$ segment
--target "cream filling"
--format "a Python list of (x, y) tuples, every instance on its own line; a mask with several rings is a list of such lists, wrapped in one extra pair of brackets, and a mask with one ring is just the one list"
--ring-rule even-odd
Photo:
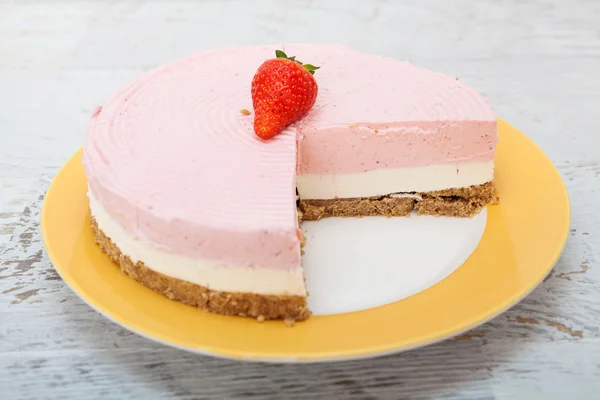
[(379, 169), (365, 172), (344, 174), (310, 174), (298, 175), (296, 182), (300, 198), (307, 199), (323, 199), (368, 197), (407, 192), (426, 192), (454, 188), (459, 188), (482, 184), (493, 180), (494, 166), (494, 161), (453, 164), (444, 164), (416, 167), (395, 168)]
[(217, 261), (198, 259), (169, 253), (155, 248), (144, 241), (135, 239), (123, 229), (121, 225), (109, 216), (101, 203), (88, 193), (91, 212), (100, 228), (124, 254), (130, 257), (133, 262), (141, 261), (149, 268), (164, 275), (206, 287), (212, 290), (270, 295), (292, 295), (307, 296), (302, 268), (288, 269), (281, 269), (262, 267), (245, 267), (226, 265)]

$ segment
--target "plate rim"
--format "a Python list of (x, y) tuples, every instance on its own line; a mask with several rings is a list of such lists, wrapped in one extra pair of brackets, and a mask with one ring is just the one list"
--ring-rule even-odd
[[(132, 321), (122, 321), (94, 299), (71, 277), (63, 274), (55, 262), (57, 258), (50, 244), (47, 230), (48, 198), (64, 170), (69, 167), (76, 157), (80, 156), (82, 147), (69, 157), (53, 178), (46, 191), (40, 213), (40, 229), (45, 250), (53, 267), (61, 278), (74, 293), (94, 310), (104, 317), (116, 324), (144, 338), (163, 345), (192, 353), (226, 360), (265, 363), (286, 364), (284, 363), (305, 364), (362, 360), (386, 356), (416, 349), (434, 344), (459, 335), (485, 323), (500, 315), (524, 299), (539, 286), (552, 270), (560, 258), (568, 241), (572, 215), (571, 202), (568, 190), (560, 173), (552, 161), (542, 149), (528, 136), (504, 120), (498, 118), (499, 122), (516, 131), (545, 158), (560, 181), (560, 188), (563, 192), (566, 203), (567, 211), (565, 229), (561, 236), (560, 246), (555, 248), (552, 260), (545, 269), (544, 273), (534, 282), (530, 281), (528, 289), (507, 298), (496, 307), (462, 322), (451, 329), (447, 328), (427, 335), (415, 338), (405, 345), (399, 345), (389, 342), (384, 345), (366, 346), (350, 351), (316, 352), (310, 354), (306, 357), (291, 357), (275, 352), (269, 357), (251, 352), (244, 352), (237, 350), (233, 353), (217, 347), (204, 348), (200, 347), (190, 347), (176, 343), (158, 334), (149, 334)], [(318, 318), (327, 318), (327, 316), (322, 316)]]

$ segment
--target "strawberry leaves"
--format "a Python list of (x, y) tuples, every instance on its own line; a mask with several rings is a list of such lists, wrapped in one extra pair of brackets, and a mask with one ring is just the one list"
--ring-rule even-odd
[(302, 62), (298, 61), (297, 61), (295, 56), (289, 57), (284, 51), (280, 50), (275, 50), (276, 58), (281, 58), (296, 62), (297, 63), (301, 65), (310, 72), (311, 75), (314, 75), (315, 71), (319, 69), (320, 69), (320, 67), (312, 65), (313, 64), (303, 64)]

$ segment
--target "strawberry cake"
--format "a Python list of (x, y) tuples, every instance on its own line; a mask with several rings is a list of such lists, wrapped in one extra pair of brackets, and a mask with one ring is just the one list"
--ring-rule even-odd
[[(327, 217), (406, 216), (412, 213), (466, 218), (477, 214), (494, 199), (494, 153), (497, 141), (497, 120), (488, 101), (458, 79), (381, 56), (359, 52), (341, 45), (298, 45), (227, 48), (202, 52), (153, 70), (125, 87), (94, 112), (84, 147), (83, 160), (88, 183), (92, 226), (98, 245), (127, 275), (166, 297), (216, 313), (266, 319), (304, 320), (310, 316), (301, 258), (301, 221)], [(278, 48), (295, 57), (286, 57), (256, 73), (266, 60), (272, 60)], [(307, 67), (293, 58), (312, 63)]]

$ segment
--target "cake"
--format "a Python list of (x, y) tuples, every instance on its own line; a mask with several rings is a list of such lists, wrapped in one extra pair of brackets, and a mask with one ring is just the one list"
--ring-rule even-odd
[(412, 213), (471, 218), (494, 199), (494, 152), (497, 140), (497, 120), (488, 101), (458, 79), (416, 67), (409, 63), (336, 45), (286, 44), (285, 51), (321, 67), (315, 74), (319, 92), (315, 104), (304, 118), (288, 126), (268, 141), (254, 135), (250, 84), (259, 65), (273, 56), (277, 46), (227, 48), (201, 52), (150, 71), (115, 94), (93, 114), (83, 151), (83, 161), (88, 182), (91, 223), (98, 245), (130, 278), (171, 299), (216, 313), (264, 319), (304, 320), (310, 316), (301, 261), (302, 236), (299, 226), (302, 220), (316, 220), (327, 217), (406, 216)]

